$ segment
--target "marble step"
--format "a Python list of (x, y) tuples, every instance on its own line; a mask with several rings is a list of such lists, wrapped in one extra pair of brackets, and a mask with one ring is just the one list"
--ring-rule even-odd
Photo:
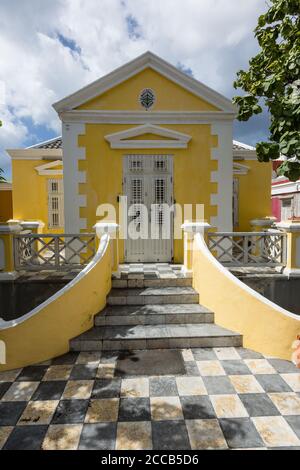
[(198, 304), (164, 304), (162, 305), (138, 305), (108, 306), (95, 317), (95, 326), (114, 325), (143, 325), (160, 324), (213, 323), (215, 314), (203, 306)]
[(171, 304), (197, 304), (199, 301), (199, 294), (191, 287), (156, 287), (150, 288), (132, 288), (130, 289), (114, 288), (109, 293), (107, 300), (108, 305), (126, 305)]
[(213, 324), (182, 324), (174, 325), (167, 324), (163, 325), (146, 325), (124, 326), (112, 326), (94, 327), (81, 335), (71, 340), (69, 348), (73, 351), (89, 351), (112, 350), (154, 349), (213, 347), (235, 347), (242, 346), (242, 336), (239, 334)]
[(112, 288), (131, 288), (164, 287), (192, 287), (192, 278), (181, 277), (183, 278), (164, 278), (142, 279), (137, 278), (135, 279), (112, 279)]

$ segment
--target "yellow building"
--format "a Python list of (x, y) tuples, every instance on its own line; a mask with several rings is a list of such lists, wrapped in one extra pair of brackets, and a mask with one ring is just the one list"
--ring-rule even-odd
[(21, 221), (40, 221), (44, 232), (61, 232), (64, 230), (63, 193), (63, 173), (62, 158), (61, 139), (56, 139), (53, 141), (45, 142), (39, 145), (24, 149), (7, 150), (12, 160), (12, 177), (13, 181), (12, 185), (13, 193), (13, 219)]
[[(99, 350), (159, 348), (172, 348), (240, 346), (244, 337), (244, 346), (267, 355), (288, 359), (291, 353), (291, 345), (299, 331), (299, 317), (264, 297), (236, 278), (227, 268), (231, 266), (279, 266), (287, 276), (300, 276), (300, 223), (286, 223), (273, 232), (261, 231), (270, 223), (271, 207), (271, 164), (257, 162), (254, 148), (232, 140), (232, 125), (237, 111), (231, 101), (149, 52), (148, 52), (53, 105), (62, 122), (62, 136), (26, 149), (7, 150), (12, 159), (13, 195), (13, 217), (15, 221), (36, 222), (26, 226), (44, 230), (44, 236), (28, 233), (18, 234), (27, 224), (13, 223), (0, 227), (0, 269), (3, 279), (13, 278), (16, 259), (21, 258), (24, 263), (17, 266), (37, 270), (48, 265), (51, 269), (80, 268), (80, 273), (57, 293), (29, 312), (11, 321), (0, 321), (0, 345), (6, 348), (7, 357), (0, 369), (9, 369), (44, 361), (71, 350)], [(218, 325), (227, 329), (225, 336), (209, 324), (209, 335), (185, 318), (180, 320), (188, 326), (185, 344), (180, 329), (166, 339), (164, 330), (168, 321), (155, 316), (163, 331), (151, 332), (152, 323), (143, 323), (144, 328), (131, 335), (132, 319), (125, 323), (127, 313), (115, 315), (120, 324), (106, 324), (106, 318), (93, 318), (106, 306), (168, 305), (171, 313), (174, 304), (202, 304), (214, 313)], [(132, 279), (128, 266), (119, 266), (123, 262), (177, 263), (166, 269), (179, 269), (178, 276), (147, 278), (135, 271)], [(87, 263), (88, 245), (84, 238), (91, 237), (95, 251)], [(80, 336), (95, 326), (97, 335)], [(94, 231), (95, 223), (100, 241), (96, 248)], [(65, 232), (65, 236), (48, 236), (49, 232)], [(42, 256), (47, 249), (51, 253), (48, 258)], [(124, 324), (130, 326), (124, 336)], [(121, 335), (114, 327), (123, 327)], [(81, 254), (86, 265), (83, 270)]]
[(6, 222), (7, 220), (11, 219), (13, 215), (12, 200), (12, 184), (10, 183), (4, 182), (0, 182), (0, 223)]
[[(13, 189), (13, 218), (19, 220), (40, 220), (45, 224), (44, 232), (56, 231), (70, 233), (91, 232), (95, 223), (105, 214), (105, 208), (99, 209), (100, 204), (112, 204), (116, 214), (107, 216), (120, 220), (120, 196), (127, 196), (128, 205), (133, 205), (133, 212), (125, 217), (128, 228), (132, 222), (137, 226), (144, 217), (140, 205), (157, 207), (155, 215), (159, 233), (159, 225), (166, 216), (162, 205), (177, 205), (170, 217), (170, 233), (166, 240), (159, 234), (157, 240), (119, 240), (119, 261), (166, 261), (183, 262), (183, 240), (177, 240), (174, 225), (181, 209), (190, 203), (193, 212), (182, 215), (184, 219), (206, 219), (217, 231), (251, 231), (251, 219), (271, 216), (270, 184), (271, 180), (271, 165), (257, 162), (254, 148), (232, 141), (232, 125), (236, 111), (229, 100), (148, 51), (141, 56), (59, 102), (54, 105), (62, 122), (62, 136), (26, 149), (7, 150), (12, 159)], [(203, 205), (205, 214), (196, 214), (195, 205)]]

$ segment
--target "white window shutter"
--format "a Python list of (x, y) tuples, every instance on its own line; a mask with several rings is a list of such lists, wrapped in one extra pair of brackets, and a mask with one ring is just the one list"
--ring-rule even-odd
[(64, 214), (63, 209), (64, 205), (63, 196), (63, 179), (54, 179), (50, 178), (52, 179), (48, 179), (48, 228), (62, 228), (64, 224)]

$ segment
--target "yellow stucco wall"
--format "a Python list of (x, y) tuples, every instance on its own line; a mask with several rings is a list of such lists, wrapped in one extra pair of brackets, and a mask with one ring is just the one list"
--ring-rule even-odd
[(235, 160), (235, 162), (242, 164), (250, 168), (247, 175), (234, 175), (239, 181), (239, 225), (233, 228), (236, 231), (251, 231), (252, 229), (250, 222), (253, 219), (257, 219), (267, 217), (272, 215), (271, 204), (271, 186), (272, 164), (271, 163), (263, 163), (253, 160), (245, 160), (241, 161)]
[(243, 335), (243, 343), (244, 347), (252, 349), (266, 355), (291, 360), (292, 350), (291, 346), (300, 331), (300, 317), (283, 309), (254, 291), (236, 278), (210, 254), (199, 233), (195, 238), (193, 256), (193, 286), (199, 293), (199, 302), (214, 312), (216, 324), (232, 330)]
[(78, 107), (77, 109), (91, 109), (114, 110), (126, 110), (141, 111), (142, 109), (138, 100), (139, 94), (144, 88), (150, 88), (154, 90), (156, 97), (155, 103), (151, 109), (155, 111), (164, 110), (182, 111), (186, 110), (195, 111), (214, 111), (219, 109), (202, 99), (189, 92), (152, 69), (148, 68), (111, 89), (107, 92)]
[[(79, 162), (79, 171), (86, 171), (86, 183), (79, 185), (81, 194), (87, 195), (87, 208), (80, 208), (80, 217), (87, 218), (87, 228), (89, 232), (95, 223), (96, 211), (97, 206), (102, 203), (111, 203), (118, 210), (117, 196), (123, 194), (122, 185), (123, 155), (128, 153), (157, 154), (172, 154), (174, 169), (174, 198), (177, 204), (205, 204), (205, 216), (209, 221), (211, 216), (217, 215), (217, 207), (210, 204), (210, 195), (217, 191), (217, 184), (210, 182), (211, 172), (217, 169), (217, 162), (211, 160), (211, 149), (218, 141), (211, 136), (211, 125), (173, 125), (161, 126), (191, 135), (192, 137), (187, 149), (146, 149), (135, 151), (120, 149), (111, 149), (109, 143), (105, 141), (104, 136), (111, 133), (127, 129), (132, 126), (124, 125), (90, 124), (85, 124), (86, 134), (79, 137), (79, 145), (85, 147), (86, 159)], [(183, 259), (183, 240), (174, 240), (174, 261), (180, 263)], [(123, 243), (120, 242), (120, 260), (123, 261), (124, 255)], [(193, 217), (197, 216), (194, 212)]]
[(0, 190), (0, 223), (6, 222), (8, 220), (12, 218), (13, 214), (12, 192), (12, 190)]
[(56, 229), (52, 229), (48, 227), (48, 191), (47, 180), (50, 178), (61, 179), (62, 175), (49, 176), (39, 175), (35, 168), (40, 165), (43, 165), (50, 162), (43, 160), (24, 160), (18, 159), (12, 161), (13, 201), (13, 218), (19, 220), (40, 220), (45, 223), (44, 232), (54, 233), (63, 231), (62, 228)]

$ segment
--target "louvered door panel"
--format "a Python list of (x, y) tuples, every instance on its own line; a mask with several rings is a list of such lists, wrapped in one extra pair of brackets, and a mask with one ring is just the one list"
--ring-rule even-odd
[(172, 157), (164, 155), (129, 155), (124, 157), (124, 192), (127, 197), (129, 211), (128, 220), (128, 237), (125, 241), (125, 257), (127, 262), (154, 262), (171, 261), (172, 255), (173, 220), (168, 208), (172, 203)]

